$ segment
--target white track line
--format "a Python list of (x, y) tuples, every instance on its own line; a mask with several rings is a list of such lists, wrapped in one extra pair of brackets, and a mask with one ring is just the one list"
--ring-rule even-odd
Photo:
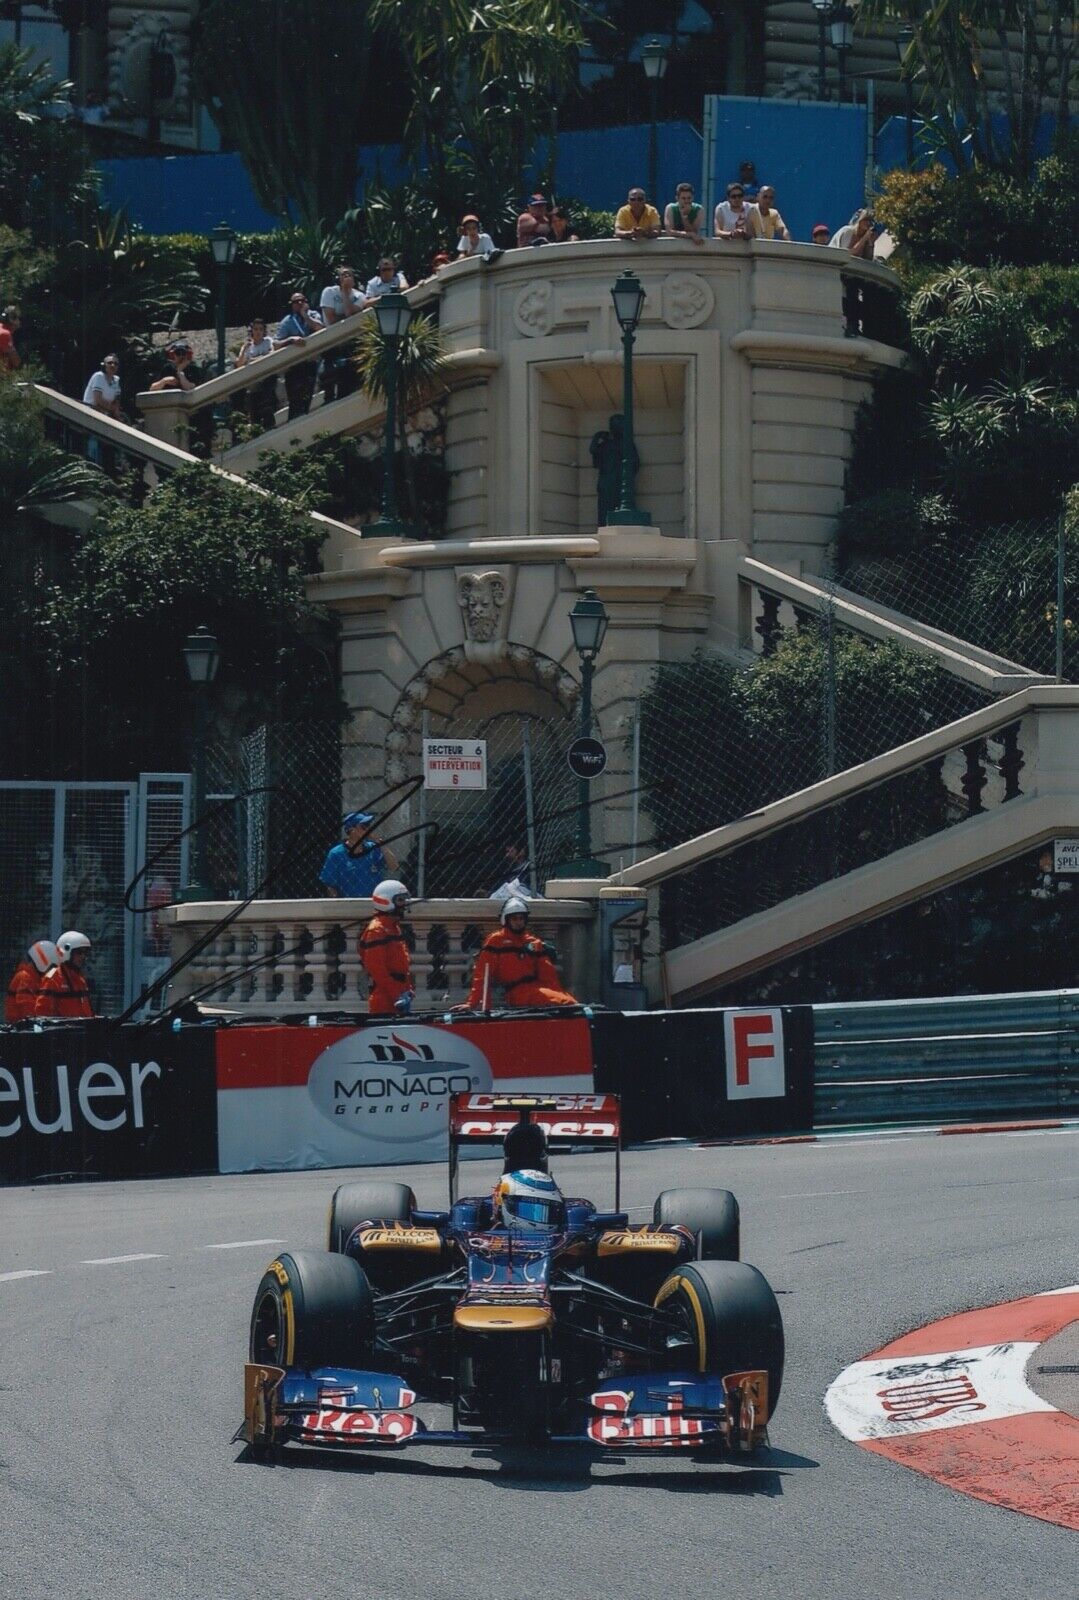
[(0, 1282), (10, 1281), (46, 1275), (50, 1275), (49, 1269), (25, 1269), (0, 1273)]
[(164, 1259), (164, 1255), (152, 1253), (135, 1253), (108, 1258), (93, 1258), (85, 1260), (81, 1264), (94, 1265), (102, 1265), (121, 1264), (156, 1259)]
[(279, 1238), (265, 1238), (261, 1239), (251, 1239), (206, 1245), (202, 1248), (209, 1250), (230, 1250), (248, 1247), (276, 1245), (284, 1241)]

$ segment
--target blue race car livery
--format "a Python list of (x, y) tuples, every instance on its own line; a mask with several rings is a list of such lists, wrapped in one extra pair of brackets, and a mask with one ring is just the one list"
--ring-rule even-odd
[[(620, 1106), (615, 1096), (573, 1095), (554, 1097), (457, 1094), (450, 1101), (450, 1206), (442, 1211), (420, 1211), (408, 1185), (380, 1180), (345, 1184), (330, 1204), (328, 1250), (282, 1252), (259, 1283), (252, 1314), (242, 1436), (256, 1451), (290, 1443), (349, 1448), (434, 1443), (474, 1446), (522, 1439), (614, 1449), (707, 1448), (752, 1450), (761, 1444), (780, 1391), (785, 1348), (776, 1296), (757, 1269), (739, 1261), (739, 1206), (728, 1190), (668, 1189), (656, 1199), (650, 1224), (631, 1223), (620, 1205)], [(551, 1146), (611, 1148), (616, 1158), (614, 1207), (604, 1211), (585, 1198), (563, 1197), (547, 1169)], [(492, 1196), (457, 1197), (459, 1148), (476, 1143), (502, 1144), (506, 1169)]]

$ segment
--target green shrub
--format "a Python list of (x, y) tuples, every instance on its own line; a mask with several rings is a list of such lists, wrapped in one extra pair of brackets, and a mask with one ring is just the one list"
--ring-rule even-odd
[(914, 263), (943, 264), (957, 260), (973, 266), (1046, 264), (1073, 265), (1079, 255), (1079, 134), (1065, 138), (1057, 152), (1037, 163), (1032, 181), (1025, 186), (999, 170), (980, 167), (951, 176), (938, 162), (922, 170), (897, 169), (884, 176), (874, 210)]

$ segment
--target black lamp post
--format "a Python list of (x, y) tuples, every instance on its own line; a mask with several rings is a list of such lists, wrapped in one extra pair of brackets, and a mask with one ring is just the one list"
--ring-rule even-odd
[(827, 82), (827, 60), (826, 56), (827, 38), (827, 28), (830, 14), (832, 10), (833, 0), (812, 0), (816, 11), (818, 34), (817, 95), (819, 102), (828, 99)]
[(906, 136), (906, 165), (908, 170), (912, 170), (914, 163), (913, 94), (913, 81), (912, 68), (907, 59), (914, 37), (914, 29), (908, 24), (902, 24), (897, 31), (895, 42), (904, 84)]
[(656, 203), (658, 171), (657, 105), (658, 87), (665, 74), (668, 65), (669, 53), (667, 46), (653, 36), (643, 47), (641, 56), (643, 69), (649, 86), (650, 121), (648, 165), (648, 191), (652, 204)]
[(611, 291), (617, 319), (623, 333), (623, 420), (621, 497), (619, 506), (608, 513), (608, 524), (613, 525), (647, 525), (651, 523), (651, 515), (637, 507), (634, 495), (635, 457), (632, 366), (634, 335), (640, 319), (646, 292), (639, 279), (630, 269), (620, 275)]
[(383, 457), (383, 478), (380, 517), (362, 530), (366, 536), (402, 537), (408, 530), (397, 514), (395, 475), (394, 471), (398, 353), (400, 342), (406, 334), (412, 317), (412, 308), (402, 293), (392, 291), (380, 296), (375, 303), (374, 312), (387, 352), (386, 387), (386, 410)]
[(216, 675), (220, 659), (217, 638), (203, 625), (187, 638), (184, 647), (185, 664), (189, 679), (194, 689), (193, 796), (192, 804), (193, 828), (188, 881), (181, 896), (186, 901), (203, 901), (211, 898), (211, 891), (206, 883), (205, 831), (203, 821), (206, 803), (206, 708), (207, 692)]
[(829, 21), (829, 28), (832, 46), (838, 56), (839, 66), (839, 103), (843, 103), (845, 97), (846, 81), (846, 65), (847, 55), (853, 44), (854, 24), (854, 14), (850, 6), (844, 3), (838, 3), (832, 6)]
[(228, 272), (235, 262), (237, 247), (237, 236), (227, 224), (222, 221), (211, 231), (210, 242), (213, 259), (217, 270), (217, 296), (216, 319), (217, 347), (217, 368), (219, 376), (225, 369), (226, 293)]
[[(569, 618), (576, 649), (580, 658), (582, 691), (581, 696), (580, 738), (588, 738), (591, 732), (592, 712), (592, 683), (595, 660), (603, 644), (609, 621), (604, 605), (593, 590), (587, 588), (576, 601)], [(607, 865), (592, 856), (590, 818), (589, 779), (578, 778), (577, 858), (560, 869), (557, 875), (568, 877), (605, 877), (608, 871)]]

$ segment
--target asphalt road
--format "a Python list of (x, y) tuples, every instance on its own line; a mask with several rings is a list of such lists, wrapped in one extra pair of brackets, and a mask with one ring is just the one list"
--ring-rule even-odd
[[(648, 1150), (625, 1158), (626, 1204), (649, 1206), (657, 1189), (688, 1182), (731, 1186), (742, 1201), (744, 1255), (768, 1275), (784, 1308), (789, 1364), (768, 1450), (753, 1467), (631, 1460), (624, 1464), (526, 1450), (501, 1456), (429, 1449), (378, 1459), (293, 1452), (290, 1464), (254, 1465), (229, 1441), (239, 1417), (250, 1298), (275, 1242), (322, 1244), (331, 1172), (4, 1190), (0, 1202), (0, 1586), (7, 1600), (239, 1600), (271, 1593), (295, 1600), (532, 1600), (734, 1596), (741, 1600), (941, 1600), (1036, 1595), (1043, 1600), (1076, 1600), (1079, 1566), (1074, 1533), (968, 1499), (852, 1445), (830, 1427), (821, 1403), (827, 1385), (844, 1366), (900, 1332), (955, 1311), (1078, 1281), (1079, 1130), (1021, 1135), (846, 1140), (799, 1146)], [(592, 1155), (556, 1167), (564, 1188), (603, 1200), (609, 1167)], [(424, 1205), (443, 1202), (444, 1169), (424, 1166), (404, 1172)], [(479, 1162), (464, 1169), (479, 1189), (494, 1169)]]

